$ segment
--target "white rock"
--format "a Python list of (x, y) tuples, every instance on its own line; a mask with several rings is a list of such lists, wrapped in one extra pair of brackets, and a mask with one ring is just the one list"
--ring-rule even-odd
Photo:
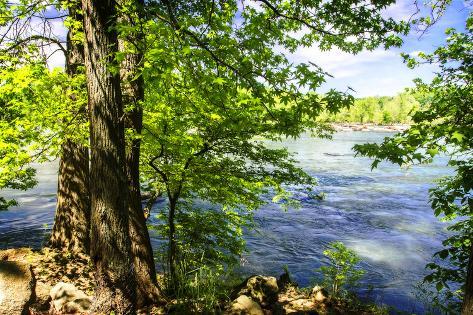
[(230, 307), (227, 312), (224, 313), (227, 315), (264, 315), (260, 305), (247, 296), (246, 295), (242, 295), (233, 301)]
[(55, 312), (70, 313), (76, 313), (85, 312), (90, 309), (92, 302), (91, 298), (82, 291), (76, 288), (73, 284), (60, 282), (50, 290), (50, 295)]
[(312, 290), (311, 295), (312, 299), (316, 302), (324, 302), (327, 298), (328, 295), (326, 291), (323, 287), (316, 285)]
[(257, 302), (262, 306), (265, 307), (273, 305), (277, 300), (279, 290), (276, 277), (256, 275), (258, 276), (252, 276), (245, 280), (240, 286), (236, 295), (234, 293), (233, 297), (238, 296), (245, 295), (249, 297), (253, 300)]

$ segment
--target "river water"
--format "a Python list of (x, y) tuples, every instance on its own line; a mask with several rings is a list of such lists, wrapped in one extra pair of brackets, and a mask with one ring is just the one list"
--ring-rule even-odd
[[(355, 157), (351, 149), (354, 144), (380, 141), (393, 133), (375, 132), (339, 132), (334, 135), (333, 140), (315, 139), (307, 135), (295, 140), (289, 140), (283, 143), (291, 151), (297, 153), (296, 157), (302, 167), (310, 174), (318, 178), (319, 183), (318, 190), (326, 193), (326, 200), (320, 201), (309, 198), (303, 193), (295, 190), (294, 195), (301, 203), (301, 209), (285, 212), (275, 205), (267, 205), (256, 213), (257, 231), (247, 235), (248, 252), (244, 257), (243, 271), (247, 273), (270, 274), (277, 276), (282, 273), (282, 266), (287, 265), (294, 279), (302, 286), (308, 286), (316, 275), (315, 271), (324, 261), (322, 253), (328, 243), (334, 241), (342, 241), (362, 258), (361, 266), (366, 272), (358, 293), (376, 301), (408, 312), (423, 313), (422, 303), (415, 298), (414, 286), (426, 273), (424, 266), (430, 260), (433, 253), (441, 249), (441, 241), (446, 235), (446, 224), (439, 222), (433, 215), (428, 202), (428, 191), (436, 178), (452, 173), (446, 165), (446, 159), (437, 159), (433, 164), (406, 169), (383, 162), (375, 171), (370, 171), (370, 159)], [(19, 206), (0, 213), (0, 248), (6, 248), (22, 246), (40, 247), (53, 222), (57, 181), (57, 162), (37, 166), (39, 183), (37, 187), (25, 192), (6, 190), (0, 191), (0, 196), (17, 198)]]

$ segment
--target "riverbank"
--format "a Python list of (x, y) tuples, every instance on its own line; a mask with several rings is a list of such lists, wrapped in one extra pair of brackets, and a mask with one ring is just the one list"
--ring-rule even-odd
[[(0, 314), (84, 314), (89, 313), (92, 305), (94, 291), (92, 265), (89, 257), (83, 255), (76, 257), (64, 254), (56, 250), (45, 247), (40, 250), (32, 250), (28, 248), (11, 249), (0, 251)], [(240, 284), (232, 288), (224, 294), (228, 296), (215, 308), (214, 313), (231, 315), (242, 314), (262, 315), (297, 314), (389, 314), (386, 308), (362, 303), (355, 298), (345, 299), (334, 298), (329, 295), (326, 290), (319, 286), (311, 288), (298, 288), (297, 284), (290, 279), (290, 275), (286, 273), (278, 277), (257, 275), (249, 277)], [(190, 305), (199, 306), (193, 303), (167, 298), (165, 304), (156, 305), (140, 310), (138, 314), (201, 314), (198, 309), (184, 309)]]
[(409, 128), (410, 125), (406, 124), (399, 124), (381, 125), (370, 123), (331, 123), (332, 127), (337, 131), (354, 131), (389, 132), (401, 132)]

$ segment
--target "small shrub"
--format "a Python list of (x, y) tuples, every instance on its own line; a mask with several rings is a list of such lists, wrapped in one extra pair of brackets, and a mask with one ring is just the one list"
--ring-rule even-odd
[(177, 302), (174, 308), (174, 311), (201, 313), (210, 314), (218, 311), (220, 303), (226, 298), (226, 290), (221, 286), (223, 285), (225, 276), (221, 270), (215, 270), (215, 269), (205, 265), (201, 266), (197, 269), (192, 270), (188, 270), (185, 262), (181, 260), (177, 275), (178, 286), (172, 288)]
[(159, 223), (151, 227), (163, 238), (162, 246), (156, 251), (157, 259), (161, 264), (165, 275), (162, 279), (162, 285), (164, 292), (170, 299), (174, 299), (176, 303), (173, 307), (173, 311), (182, 314), (194, 313), (201, 314), (212, 314), (219, 311), (220, 306), (225, 301), (233, 283), (232, 272), (233, 268), (238, 265), (240, 256), (246, 246), (243, 237), (243, 228), (249, 226), (252, 217), (228, 209), (218, 208), (198, 208), (182, 203), (175, 217), (176, 229), (175, 239), (177, 244), (175, 271), (175, 279), (171, 278), (168, 256), (168, 243), (169, 227), (167, 223), (167, 214), (164, 209), (158, 214)]
[(328, 245), (328, 249), (322, 253), (329, 259), (329, 265), (320, 267), (318, 271), (322, 273), (323, 277), (323, 284), (329, 291), (333, 297), (339, 297), (340, 295), (344, 295), (352, 288), (358, 285), (359, 281), (364, 274), (364, 270), (357, 268), (360, 259), (355, 252), (349, 249), (341, 242), (333, 242)]

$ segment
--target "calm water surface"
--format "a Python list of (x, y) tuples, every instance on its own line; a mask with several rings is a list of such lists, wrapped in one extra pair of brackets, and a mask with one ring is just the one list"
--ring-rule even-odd
[[(302, 192), (294, 190), (295, 197), (302, 203), (301, 209), (285, 212), (275, 205), (264, 206), (255, 216), (259, 227), (257, 232), (246, 236), (249, 250), (245, 255), (243, 269), (247, 273), (258, 273), (278, 275), (282, 272), (282, 266), (287, 265), (294, 278), (303, 286), (308, 286), (316, 275), (315, 270), (325, 261), (321, 253), (330, 241), (342, 241), (350, 248), (356, 251), (363, 260), (362, 267), (367, 271), (363, 281), (365, 289), (360, 289), (359, 293), (365, 296), (369, 294), (376, 302), (394, 306), (399, 309), (419, 313), (423, 312), (422, 303), (415, 299), (413, 286), (425, 275), (424, 265), (430, 260), (433, 253), (441, 248), (441, 240), (446, 236), (444, 223), (439, 223), (433, 215), (428, 203), (428, 191), (436, 178), (450, 174), (451, 170), (445, 166), (446, 160), (441, 158), (431, 165), (402, 170), (397, 166), (386, 163), (380, 164), (377, 170), (370, 172), (370, 159), (355, 157), (351, 149), (355, 143), (379, 142), (391, 133), (373, 132), (338, 132), (332, 141), (312, 138), (305, 136), (297, 140), (286, 141), (283, 145), (288, 147), (290, 151), (297, 153), (297, 159), (302, 167), (319, 181), (318, 190), (327, 193), (327, 198), (323, 201), (313, 200)], [(40, 247), (53, 222), (57, 181), (57, 163), (38, 165), (39, 185), (34, 189), (24, 192), (1, 190), (1, 196), (17, 198), (19, 206), (0, 213), (0, 248), (23, 246)], [(373, 286), (372, 290), (366, 289), (368, 284)], [(158, 239), (153, 239), (154, 244), (158, 244)], [(163, 206), (162, 200), (157, 206)]]

